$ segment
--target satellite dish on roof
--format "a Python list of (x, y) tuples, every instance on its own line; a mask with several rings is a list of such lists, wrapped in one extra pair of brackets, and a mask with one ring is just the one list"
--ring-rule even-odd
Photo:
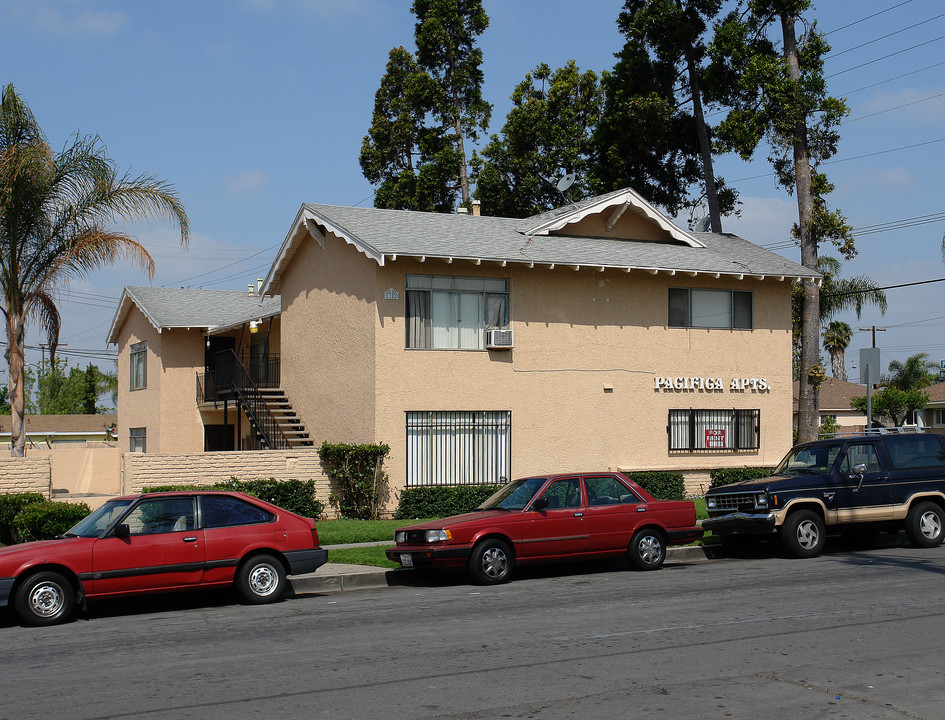
[(572, 186), (575, 181), (576, 177), (576, 173), (569, 173), (560, 178), (556, 186), (559, 192), (563, 194)]
[(711, 228), (711, 219), (709, 216), (705, 216), (696, 222), (693, 230), (696, 232), (709, 232)]

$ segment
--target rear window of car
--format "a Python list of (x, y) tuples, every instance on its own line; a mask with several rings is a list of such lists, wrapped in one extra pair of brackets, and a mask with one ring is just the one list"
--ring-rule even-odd
[(212, 528), (265, 523), (275, 521), (275, 515), (264, 509), (238, 498), (225, 496), (202, 496), (201, 500), (202, 518), (203, 527)]
[(592, 506), (599, 505), (612, 505), (642, 502), (634, 493), (615, 477), (609, 476), (585, 477), (585, 484), (588, 494), (588, 504)]
[(907, 435), (902, 436), (890, 436), (883, 439), (889, 453), (893, 467), (899, 470), (905, 470), (927, 468), (945, 468), (945, 454), (941, 443), (935, 435)]

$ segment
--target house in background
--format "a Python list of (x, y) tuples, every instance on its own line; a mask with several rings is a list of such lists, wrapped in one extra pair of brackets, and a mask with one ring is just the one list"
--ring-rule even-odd
[[(116, 421), (118, 417), (114, 414), (60, 414), (56, 415), (26, 415), (24, 421), (26, 428), (26, 445), (28, 449), (51, 449), (67, 447), (105, 446), (114, 445), (117, 439)], [(11, 441), (11, 421), (9, 416), (0, 416), (0, 449), (9, 449)]]
[[(248, 424), (260, 436), (259, 417), (211, 364), (220, 356), (204, 349), (227, 340), (248, 370), (252, 353), (250, 320), (272, 327), (268, 351), (280, 355), (279, 386), (313, 442), (387, 443), (392, 451), (385, 465), (393, 490), (420, 485), (495, 482), (507, 477), (578, 469), (678, 470), (697, 475), (715, 467), (772, 464), (791, 446), (791, 282), (820, 280), (818, 274), (736, 236), (684, 231), (627, 188), (526, 219), (386, 210), (306, 204), (299, 211), (260, 291), (266, 299), (243, 297), (246, 307), (224, 318), (220, 291), (127, 288), (108, 339), (119, 345), (119, 428), (131, 448), (141, 432), (146, 452), (191, 452), (200, 438), (208, 450), (222, 414), (234, 411), (246, 436)], [(209, 374), (228, 388), (223, 407), (195, 391), (196, 377)], [(139, 388), (136, 356), (146, 358), (148, 380)]]
[[(828, 377), (819, 388), (819, 410), (820, 414), (819, 425), (824, 425), (829, 419), (837, 425), (837, 433), (842, 435), (862, 432), (866, 427), (866, 413), (851, 408), (850, 402), (853, 398), (865, 396), (867, 392), (866, 386), (852, 383)], [(797, 420), (799, 393), (799, 381), (793, 381), (793, 403), (794, 427), (797, 428)]]
[(927, 429), (931, 431), (945, 434), (945, 382), (923, 388), (923, 392), (927, 393), (929, 397), (929, 404), (921, 411), (923, 422)]
[(118, 372), (119, 435), (126, 450), (133, 452), (182, 453), (267, 447), (253, 424), (259, 414), (259, 424), (273, 432), (292, 433), (296, 443), (307, 441), (280, 389), (280, 297), (260, 298), (254, 291), (246, 292), (143, 287), (125, 287), (107, 339), (119, 345)]

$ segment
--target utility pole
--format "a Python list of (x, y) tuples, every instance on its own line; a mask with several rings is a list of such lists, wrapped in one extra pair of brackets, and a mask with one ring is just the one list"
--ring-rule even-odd
[(872, 428), (872, 385), (874, 380), (870, 371), (871, 367), (879, 365), (879, 354), (876, 350), (876, 331), (882, 332), (887, 330), (884, 328), (878, 328), (874, 325), (869, 328), (860, 328), (860, 331), (871, 331), (872, 335), (872, 340), (871, 353), (861, 349), (861, 358), (860, 362), (861, 368), (866, 368), (867, 402), (867, 431), (869, 432)]

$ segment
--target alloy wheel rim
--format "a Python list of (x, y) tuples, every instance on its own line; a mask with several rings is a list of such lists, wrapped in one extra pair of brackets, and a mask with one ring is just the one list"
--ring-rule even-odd
[(938, 538), (942, 531), (942, 526), (938, 516), (935, 512), (929, 511), (920, 516), (920, 531), (923, 536), (931, 540)]
[(496, 578), (501, 576), (506, 570), (508, 566), (508, 560), (506, 555), (500, 548), (490, 548), (483, 554), (482, 565), (483, 572), (490, 578)]
[(808, 549), (815, 547), (819, 540), (819, 534), (818, 529), (813, 521), (808, 520), (799, 524), (797, 531), (797, 539), (799, 543), (803, 548)]
[(653, 536), (647, 536), (641, 539), (638, 547), (641, 560), (647, 564), (653, 564), (658, 561), (661, 553), (661, 544), (657, 538)]

